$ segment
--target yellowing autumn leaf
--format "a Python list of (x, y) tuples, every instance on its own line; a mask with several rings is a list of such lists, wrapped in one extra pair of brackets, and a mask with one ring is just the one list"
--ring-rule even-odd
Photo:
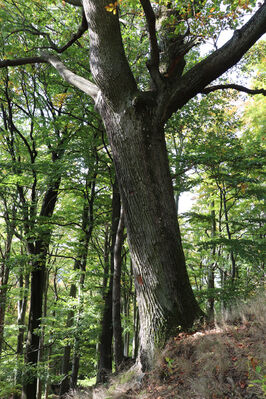
[(70, 93), (58, 93), (60, 94), (56, 94), (53, 98), (53, 105), (56, 107), (60, 107), (58, 108), (62, 107), (63, 104), (68, 96), (72, 94)]
[(242, 183), (241, 182), (238, 186), (243, 194), (245, 194), (247, 187), (248, 189), (248, 184)]
[(105, 8), (108, 12), (112, 12), (115, 15), (117, 11), (117, 7), (118, 3), (117, 1), (113, 3), (109, 3), (109, 5), (105, 6)]

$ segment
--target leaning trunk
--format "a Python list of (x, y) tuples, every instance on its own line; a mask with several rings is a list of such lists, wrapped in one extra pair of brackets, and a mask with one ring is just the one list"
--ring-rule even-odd
[(186, 268), (179, 229), (177, 221), (173, 190), (169, 167), (163, 127), (156, 119), (156, 115), (148, 107), (142, 111), (133, 107), (118, 115), (113, 112), (102, 102), (101, 113), (104, 120), (111, 145), (123, 203), (125, 211), (131, 254), (133, 260), (135, 281), (140, 318), (140, 361), (144, 369), (151, 366), (153, 359), (155, 347), (164, 344), (165, 340), (176, 331), (178, 327), (187, 328), (191, 327), (196, 318), (201, 315), (201, 311), (196, 301), (191, 288)]

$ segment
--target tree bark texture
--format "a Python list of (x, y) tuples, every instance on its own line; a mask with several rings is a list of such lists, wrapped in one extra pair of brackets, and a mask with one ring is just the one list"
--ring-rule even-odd
[(141, 362), (144, 368), (151, 365), (156, 345), (163, 344), (170, 335), (175, 332), (177, 327), (189, 328), (201, 312), (195, 300), (188, 278), (177, 219), (172, 185), (164, 136), (163, 126), (159, 124), (152, 108), (137, 109), (133, 106), (121, 114), (115, 114), (104, 102), (101, 111), (105, 123), (111, 145), (125, 213), (134, 272), (140, 318), (140, 350)]

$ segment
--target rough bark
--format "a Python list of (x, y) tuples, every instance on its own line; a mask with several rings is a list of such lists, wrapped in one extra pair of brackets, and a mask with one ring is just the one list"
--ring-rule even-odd
[(162, 79), (156, 80), (157, 92), (139, 93), (124, 53), (121, 37), (118, 18), (111, 14), (105, 12), (103, 0), (84, 0), (83, 4), (89, 28), (91, 71), (97, 85), (101, 90), (97, 97), (96, 106), (102, 116), (111, 146), (123, 204), (124, 206), (131, 253), (134, 264), (134, 270), (140, 316), (140, 359), (144, 369), (151, 365), (156, 345), (161, 344), (180, 326), (184, 328), (190, 327), (201, 312), (194, 298), (187, 274), (177, 219), (164, 136), (163, 125), (173, 112), (180, 108), (216, 78), (237, 62), (265, 31), (266, 6), (262, 6), (252, 19), (224, 46), (175, 81)]
[(116, 115), (103, 102), (101, 110), (111, 145), (123, 203), (125, 211), (131, 254), (133, 260), (135, 280), (140, 317), (140, 350), (142, 367), (147, 367), (151, 365), (156, 345), (163, 344), (170, 335), (175, 332), (177, 327), (188, 328), (201, 313), (193, 295), (186, 270), (180, 235), (176, 217), (176, 210), (163, 129), (157, 120), (153, 109), (148, 106), (141, 111), (133, 106), (127, 113)]

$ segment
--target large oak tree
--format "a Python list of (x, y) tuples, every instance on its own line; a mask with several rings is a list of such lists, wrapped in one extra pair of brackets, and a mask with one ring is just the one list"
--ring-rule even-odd
[[(208, 86), (239, 61), (243, 56), (266, 31), (266, 4), (260, 4), (259, 8), (245, 25), (235, 31), (231, 39), (222, 48), (217, 48), (202, 61), (195, 62), (191, 69), (185, 68), (185, 57), (198, 41), (200, 34), (192, 34), (190, 29), (181, 32), (173, 28), (173, 21), (178, 24), (185, 20), (200, 20), (201, 13), (207, 9), (212, 13), (209, 2), (203, 1), (185, 2), (167, 1), (155, 2), (148, 0), (131, 1), (137, 8), (141, 5), (146, 21), (146, 32), (149, 37), (149, 58), (147, 65), (150, 78), (149, 88), (144, 90), (138, 86), (124, 48), (121, 29), (117, 2), (112, 3), (108, 0), (65, 0), (80, 12), (81, 23), (79, 29), (65, 45), (59, 46), (49, 34), (41, 32), (43, 28), (25, 26), (23, 32), (38, 36), (37, 54), (20, 58), (4, 59), (0, 61), (0, 68), (29, 64), (47, 63), (54, 67), (65, 80), (90, 96), (103, 120), (112, 150), (125, 215), (131, 254), (133, 260), (135, 280), (140, 318), (140, 359), (143, 370), (152, 364), (155, 347), (165, 341), (178, 327), (189, 328), (202, 313), (195, 299), (188, 279), (177, 218), (164, 134), (164, 127), (171, 115), (180, 109), (199, 93), (207, 93), (220, 88), (234, 88), (252, 93), (261, 92), (265, 94), (263, 90), (252, 91), (236, 85)], [(64, 58), (65, 63), (57, 56), (68, 51), (87, 30), (89, 34), (90, 71), (85, 79), (65, 66), (70, 63), (74, 71), (79, 60)], [(16, 29), (15, 13), (13, 35), (7, 35), (5, 41), (17, 34), (21, 34), (21, 29)], [(41, 46), (41, 37), (48, 45)], [(220, 7), (221, 1), (215, 1), (215, 6)], [(16, 0), (18, 7), (22, 0)], [(45, 54), (41, 47), (46, 47)]]

